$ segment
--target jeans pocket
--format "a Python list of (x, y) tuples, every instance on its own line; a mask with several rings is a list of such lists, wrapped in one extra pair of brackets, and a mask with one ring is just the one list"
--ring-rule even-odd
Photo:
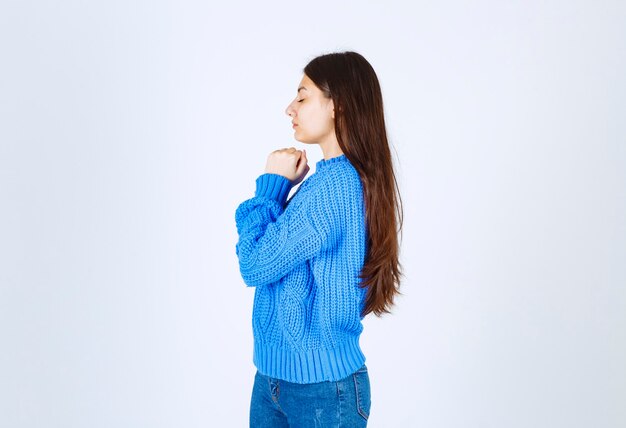
[(354, 383), (356, 395), (356, 403), (358, 412), (366, 421), (369, 417), (371, 404), (371, 400), (369, 376), (367, 370), (364, 366), (352, 375)]

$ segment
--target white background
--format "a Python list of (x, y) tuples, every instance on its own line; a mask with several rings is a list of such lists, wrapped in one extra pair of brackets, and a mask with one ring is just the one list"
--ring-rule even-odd
[(284, 147), (308, 148), (311, 174), (322, 150), (296, 142), (285, 108), (295, 95), (304, 65), (317, 54), (353, 49), (366, 57), (376, 70), (383, 90), (385, 114), (405, 210), (401, 260), (406, 274), (392, 315), (366, 317), (361, 342), (369, 369), (372, 393), (370, 427), (486, 428), (624, 427), (626, 420), (626, 6), (620, 1), (261, 2), (5, 1), (0, 12), (0, 427), (246, 427), (253, 379), (251, 314), (254, 289), (245, 287), (238, 269), (234, 215), (237, 204), (250, 197), (270, 151)]

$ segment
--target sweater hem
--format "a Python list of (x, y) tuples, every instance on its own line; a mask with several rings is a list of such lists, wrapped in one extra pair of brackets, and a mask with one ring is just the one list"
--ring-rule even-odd
[(266, 376), (294, 383), (306, 384), (327, 381), (336, 381), (342, 379), (355, 372), (364, 365), (366, 359), (359, 345), (359, 336), (348, 339), (337, 347), (328, 349), (317, 349), (301, 351), (277, 347), (264, 343), (257, 339), (254, 340), (254, 347), (253, 362), (259, 372)]

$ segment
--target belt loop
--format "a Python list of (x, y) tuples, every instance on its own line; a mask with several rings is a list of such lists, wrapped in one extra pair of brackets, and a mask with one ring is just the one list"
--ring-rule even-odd
[(279, 390), (279, 383), (278, 379), (270, 378), (269, 381), (272, 395), (278, 396)]

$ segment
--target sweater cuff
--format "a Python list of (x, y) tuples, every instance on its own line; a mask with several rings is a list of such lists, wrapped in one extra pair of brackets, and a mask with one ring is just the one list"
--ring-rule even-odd
[(288, 178), (278, 174), (269, 173), (265, 173), (256, 178), (256, 189), (255, 196), (264, 196), (276, 200), (282, 205), (284, 205), (286, 201), (293, 184)]

